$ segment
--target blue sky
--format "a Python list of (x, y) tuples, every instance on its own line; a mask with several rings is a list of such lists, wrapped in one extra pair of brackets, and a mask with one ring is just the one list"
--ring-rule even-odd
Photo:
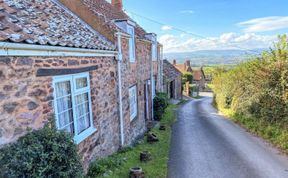
[[(159, 41), (164, 44), (165, 52), (177, 52), (210, 49), (232, 49), (240, 47), (247, 49), (267, 47), (275, 41), (277, 34), (283, 34), (288, 32), (288, 0), (180, 0), (172, 0), (168, 1), (160, 0), (124, 0), (124, 8), (136, 22), (142, 26), (149, 32), (157, 32)], [(205, 39), (201, 39), (194, 36), (185, 34), (185, 33), (173, 30), (173, 28), (179, 28), (185, 31), (207, 37)], [(156, 20), (164, 24), (164, 25), (157, 24), (133, 14), (134, 13)]]

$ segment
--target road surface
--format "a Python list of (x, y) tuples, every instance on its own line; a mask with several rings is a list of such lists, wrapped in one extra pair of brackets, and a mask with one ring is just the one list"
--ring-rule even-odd
[(207, 94), (202, 99), (194, 100), (187, 103), (178, 110), (177, 115), (178, 120), (173, 126), (170, 154), (168, 166), (168, 178), (288, 178), (288, 157), (282, 155), (275, 149), (270, 146), (262, 140), (248, 133), (243, 129), (237, 125), (221, 116), (211, 105), (212, 99), (211, 94)]

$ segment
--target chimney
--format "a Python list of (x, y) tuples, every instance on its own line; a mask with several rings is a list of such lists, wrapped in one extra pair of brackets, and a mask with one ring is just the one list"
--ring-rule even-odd
[(174, 58), (173, 63), (173, 65), (176, 65), (176, 60)]
[(186, 66), (189, 67), (191, 67), (190, 60), (187, 60), (186, 62)]
[(123, 9), (123, 5), (122, 0), (112, 0), (112, 2), (111, 2), (113, 7), (120, 11)]

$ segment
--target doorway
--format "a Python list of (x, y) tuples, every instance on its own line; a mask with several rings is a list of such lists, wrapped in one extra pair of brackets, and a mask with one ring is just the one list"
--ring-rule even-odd
[(144, 111), (145, 119), (148, 120), (149, 120), (150, 116), (149, 108), (150, 104), (149, 105), (150, 90), (151, 90), (150, 87), (151, 83), (150, 80), (147, 80), (144, 85), (144, 102), (145, 100), (144, 108), (145, 106)]
[(175, 96), (175, 82), (173, 81), (171, 81), (169, 87), (170, 85), (170, 93), (169, 91), (170, 95), (170, 98), (174, 98)]

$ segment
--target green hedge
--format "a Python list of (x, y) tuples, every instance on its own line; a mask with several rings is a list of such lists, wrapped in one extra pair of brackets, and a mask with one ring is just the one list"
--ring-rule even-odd
[(74, 178), (83, 177), (83, 169), (79, 158), (77, 154), (77, 149), (70, 135), (66, 133), (58, 131), (55, 129), (50, 128), (47, 126), (43, 128), (43, 129), (31, 132), (26, 135), (22, 137), (16, 142), (4, 147), (5, 148), (0, 149), (0, 177), (4, 177), (15, 178), (21, 177), (25, 178), (27, 177), (32, 178), (49, 177), (54, 178), (65, 177)]
[[(212, 83), (213, 85), (213, 90), (215, 94), (215, 101), (218, 108), (230, 113), (230, 115), (245, 118), (241, 120), (242, 124), (252, 130), (256, 129), (258, 133), (266, 138), (270, 136), (269, 140), (280, 140), (277, 135), (283, 135), (288, 128), (288, 40), (286, 35), (283, 36), (279, 37), (279, 42), (269, 51), (264, 52), (261, 56), (255, 57), (248, 61), (237, 65), (235, 68), (227, 70), (219, 68), (214, 74)], [(274, 134), (268, 133), (271, 127), (277, 128), (277, 132), (283, 132), (278, 134)], [(288, 149), (282, 144), (278, 144), (283, 148)], [(258, 125), (264, 128), (257, 129)], [(281, 137), (281, 142), (283, 143), (283, 138)], [(285, 141), (288, 142), (288, 137)]]
[(160, 120), (161, 120), (166, 108), (168, 107), (168, 98), (167, 94), (163, 93), (157, 93), (156, 98), (155, 96), (153, 103), (154, 101), (153, 107), (154, 105), (154, 119), (159, 121)]

